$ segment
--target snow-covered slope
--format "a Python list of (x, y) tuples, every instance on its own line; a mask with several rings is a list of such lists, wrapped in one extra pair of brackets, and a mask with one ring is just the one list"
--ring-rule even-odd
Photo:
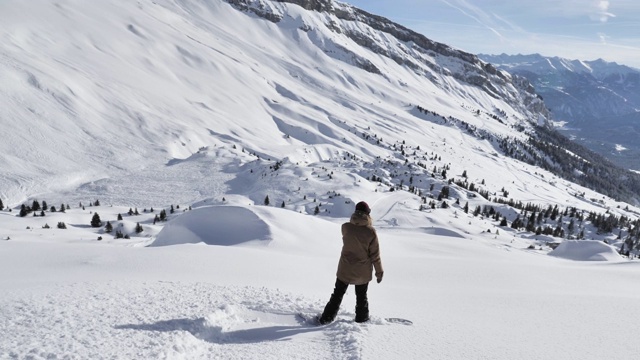
[[(489, 118), (503, 110), (506, 125), (536, 121), (545, 113), (530, 113), (525, 107), (541, 111), (545, 108), (534, 97), (471, 55), (457, 52), (439, 43), (443, 54), (416, 44), (411, 40), (400, 40), (365, 23), (329, 13), (309, 11), (288, 2), (245, 2), (266, 9), (280, 20), (274, 23), (249, 11), (243, 12), (225, 1), (155, 2), (108, 1), (99, 5), (70, 0), (57, 3), (12, 1), (2, 3), (0, 14), (2, 26), (0, 54), (0, 119), (5, 135), (1, 143), (0, 193), (6, 204), (16, 205), (35, 194), (68, 192), (63, 200), (68, 201), (77, 194), (106, 193), (116, 203), (146, 204), (150, 201), (195, 201), (203, 195), (218, 196), (225, 192), (211, 180), (198, 179), (197, 150), (226, 151), (244, 163), (242, 151), (272, 160), (289, 159), (292, 163), (305, 164), (342, 157), (344, 151), (367, 159), (389, 156), (388, 146), (403, 139), (412, 146), (426, 147), (444, 131), (410, 111), (417, 105), (497, 133), (511, 133), (511, 128)], [(154, 182), (170, 182), (177, 185), (170, 199), (150, 199), (147, 191)], [(363, 139), (362, 133), (383, 139), (383, 146), (372, 146), (372, 140)], [(358, 33), (368, 35), (368, 47), (356, 43)], [(176, 183), (184, 177), (195, 177), (187, 189)], [(354, 9), (335, 3), (337, 10), (358, 15)], [(157, 168), (162, 168), (164, 176), (155, 177)]]

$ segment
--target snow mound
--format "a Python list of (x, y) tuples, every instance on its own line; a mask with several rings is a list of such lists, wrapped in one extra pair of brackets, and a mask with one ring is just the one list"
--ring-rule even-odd
[(232, 246), (252, 241), (267, 241), (272, 239), (270, 227), (258, 216), (252, 211), (244, 207), (230, 206), (213, 206), (194, 209), (185, 213), (166, 224), (155, 240), (150, 246), (165, 246), (170, 245), (203, 243), (210, 245)]
[(615, 248), (603, 242), (595, 240), (565, 240), (554, 250), (549, 253), (549, 255), (577, 261), (619, 261), (623, 259), (618, 253)]

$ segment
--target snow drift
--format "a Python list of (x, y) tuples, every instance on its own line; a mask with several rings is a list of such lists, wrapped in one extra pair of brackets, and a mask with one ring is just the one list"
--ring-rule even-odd
[(190, 211), (171, 221), (164, 227), (155, 240), (150, 246), (162, 246), (193, 243), (203, 243), (209, 245), (231, 246), (252, 241), (258, 241), (271, 240), (272, 236), (269, 226), (253, 212), (247, 208), (232, 206), (214, 206), (200, 208)]
[(554, 250), (549, 253), (549, 255), (572, 260), (583, 261), (619, 261), (623, 260), (614, 247), (611, 246), (600, 241), (592, 240), (565, 240)]

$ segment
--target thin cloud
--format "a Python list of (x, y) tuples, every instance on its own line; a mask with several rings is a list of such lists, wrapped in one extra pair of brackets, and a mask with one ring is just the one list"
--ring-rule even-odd
[(492, 16), (481, 9), (475, 6), (464, 0), (453, 0), (455, 1), (440, 0), (445, 4), (455, 9), (464, 15), (472, 19), (477, 23), (491, 32), (497, 36), (500, 40), (504, 41), (508, 38), (502, 34), (499, 26), (496, 26)]

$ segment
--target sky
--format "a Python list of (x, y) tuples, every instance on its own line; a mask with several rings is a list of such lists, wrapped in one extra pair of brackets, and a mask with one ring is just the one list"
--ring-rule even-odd
[(601, 59), (640, 68), (640, 2), (636, 0), (517, 0), (429, 0), (425, 1), (411, 0), (348, 0), (347, 2), (368, 12), (388, 18), (432, 39), (474, 54), (526, 54), (537, 53), (547, 56), (557, 56), (570, 59), (589, 60)]

